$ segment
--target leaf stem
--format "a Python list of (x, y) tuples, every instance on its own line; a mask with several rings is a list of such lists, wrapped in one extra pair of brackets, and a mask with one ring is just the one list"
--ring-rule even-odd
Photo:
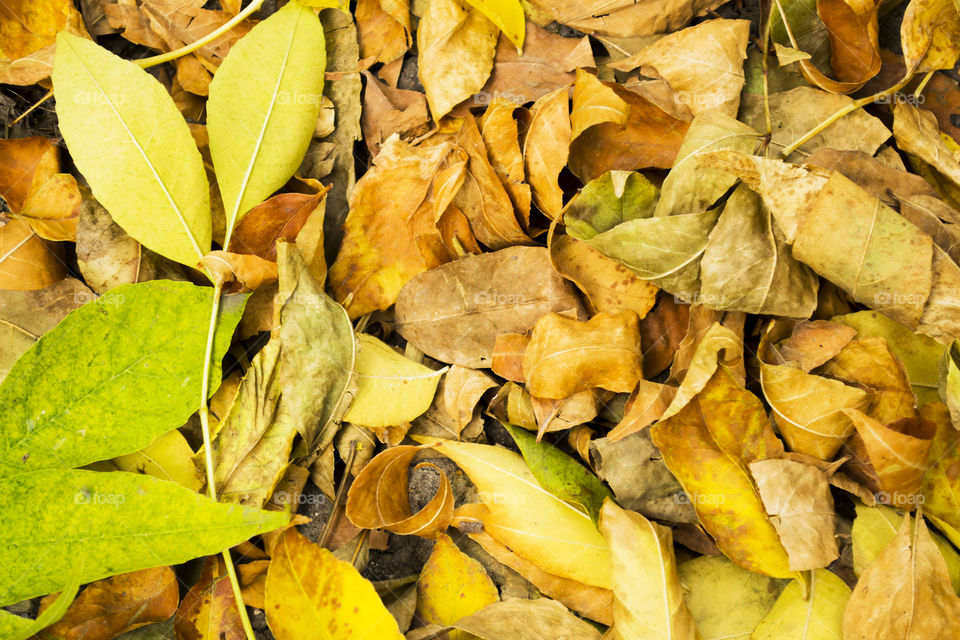
[(913, 73), (909, 73), (896, 84), (881, 92), (855, 100), (835, 112), (815, 127), (781, 150), (781, 157), (787, 157), (801, 146), (844, 116), (862, 107), (880, 100), (895, 93), (906, 85), (913, 77)]
[[(208, 495), (214, 501), (218, 501), (208, 404), (210, 387), (209, 380), (211, 374), (214, 342), (221, 298), (223, 292), (222, 285), (215, 281), (213, 289), (213, 298), (204, 357), (203, 372), (201, 384), (201, 400), (199, 412), (204, 449)], [(255, 635), (247, 613), (238, 579), (229, 549), (223, 549), (222, 554), (233, 592), (241, 622), (248, 640), (255, 640)]]
[(258, 9), (265, 0), (253, 0), (248, 6), (228, 21), (213, 31), (193, 42), (173, 51), (133, 61), (142, 68), (147, 68), (167, 62), (192, 53), (228, 32)]

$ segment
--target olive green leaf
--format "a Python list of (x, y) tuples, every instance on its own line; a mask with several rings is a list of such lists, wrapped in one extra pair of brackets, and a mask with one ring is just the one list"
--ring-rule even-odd
[(212, 554), (239, 543), (257, 534), (283, 526), (290, 519), (286, 512), (266, 512), (239, 506), (216, 503), (174, 483), (139, 474), (61, 469), (22, 474), (0, 481), (0, 522), (21, 524), (6, 527), (4, 543), (0, 548), (0, 604), (7, 604), (62, 589), (64, 576), (69, 576), (77, 565), (82, 565), (80, 581), (86, 583), (112, 575), (155, 566), (178, 564), (193, 558)]
[(295, 2), (291, 2), (256, 26), (233, 46), (211, 82), (207, 104), (210, 151), (224, 205), (228, 238), (236, 222), (248, 211), (282, 186), (294, 173), (302, 160), (312, 136), (320, 106), (325, 66), (325, 43), (322, 26), (313, 11)]
[[(182, 425), (196, 409), (200, 392), (212, 290), (184, 282), (152, 281), (122, 286), (69, 314), (58, 326), (46, 334), (21, 357), (0, 386), (0, 478), (40, 469), (69, 468), (137, 451), (150, 444), (158, 436)], [(220, 363), (243, 311), (245, 296), (225, 296), (214, 340), (214, 363), (211, 369), (211, 393), (220, 384)]]
[(550, 444), (543, 442), (537, 442), (537, 437), (524, 429), (501, 422), (517, 444), (525, 461), (540, 485), (549, 492), (589, 514), (596, 524), (605, 498), (614, 496), (610, 490), (595, 476), (573, 458)]
[(212, 230), (208, 185), (202, 159), (185, 121), (164, 87), (136, 64), (123, 60), (89, 40), (61, 31), (57, 38), (57, 54), (52, 74), (57, 101), (56, 109), (60, 128), (74, 162), (89, 184), (96, 198), (127, 233), (148, 248), (173, 260), (193, 267), (210, 250)]

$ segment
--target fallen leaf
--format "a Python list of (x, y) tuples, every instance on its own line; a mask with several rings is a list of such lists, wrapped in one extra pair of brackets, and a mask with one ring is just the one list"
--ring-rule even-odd
[(417, 29), (418, 63), (419, 78), (424, 87), (434, 120), (438, 121), (452, 110), (454, 106), (465, 100), (482, 88), (491, 72), (497, 43), (498, 29), (483, 13), (459, 0), (438, 0), (429, 4)]
[(813, 466), (790, 460), (765, 459), (749, 463), (749, 468), (766, 510), (790, 559), (790, 569), (796, 571), (805, 571), (824, 568), (840, 556), (835, 537), (836, 519), (833, 500), (825, 472)]
[(122, 471), (146, 474), (160, 479), (172, 481), (194, 491), (199, 492), (203, 485), (203, 480), (198, 469), (193, 462), (193, 451), (184, 436), (178, 431), (174, 430), (162, 435), (155, 441), (140, 451), (115, 458), (111, 461)]
[(292, 528), (286, 531), (275, 546), (266, 581), (266, 607), (268, 626), (278, 640), (291, 640), (321, 631), (331, 638), (347, 638), (372, 634), (378, 638), (399, 640), (403, 638), (394, 619), (384, 606), (370, 583), (361, 577), (352, 564), (336, 559), (331, 552), (315, 545)]
[(374, 165), (357, 183), (350, 200), (350, 212), (344, 225), (344, 236), (340, 250), (329, 272), (330, 286), (335, 298), (344, 304), (352, 318), (380, 309), (386, 309), (395, 302), (403, 286), (417, 275), (442, 264), (450, 258), (442, 246), (434, 221), (433, 207), (427, 198), (435, 174), (448, 154), (454, 151), (450, 145), (427, 147), (412, 147), (395, 136), (387, 140), (374, 160)]
[(904, 151), (917, 157), (930, 165), (943, 176), (954, 184), (960, 186), (960, 161), (941, 137), (936, 118), (932, 113), (907, 104), (896, 104), (894, 108), (894, 119), (893, 130), (898, 146)]
[[(220, 557), (210, 557), (204, 564), (198, 581), (185, 595), (176, 613), (174, 625), (177, 637), (186, 640), (241, 640), (245, 636), (230, 581), (223, 562)], [(248, 565), (239, 565), (241, 573)], [(264, 567), (270, 563), (264, 561), (259, 561)]]
[(779, 443), (769, 426), (760, 401), (747, 391), (737, 386), (728, 373), (718, 369), (696, 398), (675, 415), (651, 427), (653, 442), (662, 453), (666, 464), (678, 479), (694, 505), (701, 523), (726, 555), (745, 568), (776, 577), (792, 577), (788, 556), (781, 543), (775, 528), (768, 518), (747, 466), (751, 462), (777, 455)]
[(60, 170), (59, 148), (54, 144), (54, 140), (40, 136), (0, 140), (0, 195), (12, 212), (19, 212), (31, 194)]
[(401, 57), (407, 50), (411, 43), (410, 33), (409, 2), (403, 1), (396, 2), (376, 0), (358, 0), (354, 14), (360, 48), (360, 56), (364, 59), (371, 59), (377, 62), (388, 63)]
[(489, 375), (481, 371), (454, 365), (446, 372), (443, 381), (442, 398), (447, 414), (452, 420), (456, 437), (476, 418), (477, 407), (482, 397), (489, 390), (498, 386), (496, 381)]
[(694, 17), (717, 7), (722, 3), (717, 0), (681, 0), (664, 5), (650, 2), (637, 2), (621, 0), (613, 3), (606, 1), (596, 0), (586, 3), (569, 0), (536, 0), (532, 5), (542, 10), (557, 22), (585, 32), (622, 37), (646, 35), (670, 32), (686, 26)]
[(426, 97), (422, 93), (394, 88), (380, 81), (368, 71), (363, 71), (366, 81), (361, 121), (364, 140), (371, 155), (375, 157), (379, 152), (383, 143), (395, 133), (405, 141), (410, 141), (428, 132), (431, 121), (427, 107)]
[(752, 632), (774, 605), (785, 581), (748, 571), (736, 565), (722, 555), (712, 557), (702, 556), (679, 564), (678, 571), (681, 582), (687, 589), (684, 599), (703, 638), (717, 640), (724, 639), (749, 640)]
[(625, 71), (640, 67), (644, 76), (664, 78), (694, 114), (716, 109), (735, 118), (738, 109), (741, 90), (744, 85), (743, 62), (745, 58), (750, 24), (745, 20), (709, 20), (665, 36), (636, 54), (614, 64), (614, 68)]
[(501, 38), (497, 46), (492, 71), (488, 80), (474, 100), (492, 106), (499, 100), (509, 101), (518, 105), (534, 101), (560, 88), (569, 86), (574, 80), (573, 71), (580, 67), (596, 67), (588, 37), (568, 38), (549, 31), (528, 20), (525, 26), (525, 38), (522, 53), (518, 53), (517, 47), (506, 38)]
[(922, 492), (924, 512), (942, 520), (952, 527), (960, 528), (960, 518), (958, 514), (957, 486), (960, 482), (957, 471), (960, 458), (960, 449), (957, 445), (960, 434), (949, 422), (947, 412), (941, 403), (933, 403), (920, 413), (935, 424), (937, 428), (929, 453), (929, 466), (924, 477)]
[(561, 399), (541, 398), (530, 396), (530, 401), (537, 425), (537, 433), (539, 438), (546, 432), (561, 431), (592, 421), (598, 414), (598, 405), (604, 402), (598, 398), (599, 393), (607, 393), (598, 389), (580, 391)]
[[(382, 451), (357, 475), (350, 489), (346, 504), (346, 515), (353, 524), (362, 528), (382, 528), (401, 535), (417, 535), (429, 538), (437, 538), (445, 531), (453, 515), (454, 498), (450, 485), (445, 476), (441, 471), (439, 489), (424, 508), (411, 515), (408, 493), (408, 467), (415, 456), (423, 450), (418, 447), (401, 445)], [(417, 466), (432, 465), (428, 462), (423, 462)]]
[(816, 320), (799, 322), (792, 329), (790, 336), (777, 346), (779, 353), (785, 362), (795, 362), (801, 371), (808, 372), (825, 363), (841, 352), (858, 333), (854, 325), (848, 326), (841, 324), (844, 317), (855, 317), (859, 314), (852, 314), (848, 316), (839, 316), (830, 321)]
[(470, 478), (477, 487), (482, 505), (486, 507), (486, 514), (482, 521), (484, 530), (502, 544), (548, 573), (603, 588), (610, 587), (609, 551), (606, 543), (588, 515), (542, 488), (538, 483), (521, 456), (501, 447), (441, 440), (429, 442), (441, 453), (451, 458)]
[(95, 294), (80, 281), (74, 278), (66, 278), (44, 289), (24, 292), (0, 290), (0, 322), (3, 326), (4, 337), (0, 342), (0, 382), (4, 378), (15, 363), (39, 338), (62, 321), (67, 314), (94, 299)]
[(622, 126), (627, 123), (630, 113), (630, 106), (608, 85), (602, 82), (594, 75), (578, 68), (573, 88), (572, 105), (570, 116), (572, 130), (570, 139), (575, 139), (588, 128), (594, 125), (609, 122)]
[(515, 247), (465, 258), (414, 277), (401, 291), (396, 304), (396, 329), (406, 340), (437, 360), (470, 368), (489, 367), (497, 334), (522, 333), (530, 330), (543, 315), (554, 312), (580, 317), (583, 312), (574, 290), (550, 265), (548, 250), (536, 247)]
[(57, 241), (75, 241), (76, 230), (82, 197), (75, 178), (71, 174), (59, 173), (52, 176), (31, 193), (15, 217), (26, 219), (36, 233), (46, 240)]
[(531, 190), (533, 203), (549, 218), (555, 218), (561, 213), (563, 192), (558, 183), (559, 174), (567, 162), (571, 137), (571, 127), (569, 115), (568, 93), (569, 87), (563, 86), (538, 98), (530, 110), (531, 118), (523, 143), (523, 153), (524, 167)]
[(575, 393), (598, 387), (617, 392), (631, 392), (642, 375), (642, 361), (639, 342), (638, 319), (634, 311), (600, 312), (585, 323), (553, 313), (537, 320), (524, 356), (523, 371), (530, 394), (541, 398), (562, 399)]
[(893, 540), (864, 572), (850, 597), (843, 617), (843, 637), (850, 640), (864, 638), (881, 640), (949, 637), (960, 633), (960, 600), (952, 589), (946, 563), (936, 547), (922, 518), (917, 519), (915, 529), (908, 513)]
[(236, 227), (231, 239), (230, 251), (236, 254), (246, 254), (273, 261), (277, 259), (276, 242), (281, 239), (288, 242), (293, 242), (311, 217), (319, 214), (321, 218), (325, 192), (315, 194), (285, 193), (274, 196), (254, 207), (247, 213)]
[[(60, 621), (39, 633), (37, 637), (43, 640), (55, 638), (59, 640), (109, 640), (123, 633), (151, 623), (164, 621), (174, 615), (179, 601), (179, 590), (175, 574), (170, 567), (158, 567), (119, 575), (95, 582), (87, 586), (70, 606)], [(45, 609), (54, 596), (47, 596), (41, 603), (41, 610)]]
[(210, 252), (201, 259), (198, 264), (211, 274), (215, 283), (231, 293), (239, 291), (245, 292), (254, 290), (277, 280), (278, 272), (276, 263), (255, 255), (236, 253), (217, 250)]
[[(499, 591), (478, 561), (462, 553), (448, 535), (441, 534), (436, 541), (432, 552), (423, 567), (417, 586), (417, 616), (428, 624), (449, 626), (499, 600)], [(452, 631), (448, 634), (451, 640), (468, 640), (471, 636), (459, 631)]]
[(0, 14), (0, 42), (0, 84), (31, 85), (48, 78), (52, 72), (56, 35), (62, 31), (86, 38), (90, 37), (84, 27), (84, 21), (72, 2), (62, 0), (51, 2), (44, 0), (21, 0), (15, 3), (4, 4)]
[[(900, 33), (906, 68), (912, 73), (922, 73), (940, 69), (950, 69), (954, 67), (960, 54), (957, 43), (960, 38), (960, 12), (955, 4), (941, 0), (912, 0), (905, 11)], [(929, 27), (936, 24), (935, 28)]]
[(840, 640), (845, 606), (850, 596), (850, 588), (836, 575), (825, 569), (817, 569), (810, 574), (809, 586), (804, 586), (798, 581), (792, 581), (782, 592), (772, 608), (752, 633), (751, 640)]
[[(62, 32), (58, 36), (58, 53), (53, 72), (53, 83), (58, 96), (57, 111), (60, 128), (75, 164), (89, 183), (96, 198), (122, 228), (139, 242), (166, 257), (189, 266), (195, 265), (210, 249), (212, 232), (207, 181), (199, 151), (182, 117), (163, 87), (141, 68), (112, 54), (87, 40)], [(98, 123), (96, 129), (90, 127), (91, 122)], [(159, 130), (161, 138), (153, 138)]]
[(624, 510), (608, 499), (604, 504), (600, 520), (600, 529), (610, 545), (612, 584), (614, 595), (614, 622), (608, 635), (612, 638), (633, 639), (655, 639), (675, 640), (700, 638), (695, 622), (683, 599), (683, 590), (677, 571), (670, 530), (652, 522), (637, 513)]
[[(551, 640), (561, 637), (571, 640), (600, 640), (600, 633), (594, 627), (571, 614), (563, 605), (545, 598), (532, 600), (512, 598), (489, 605), (480, 611), (457, 622), (455, 628), (484, 640), (498, 640), (506, 636), (518, 640)], [(449, 628), (431, 626), (416, 630), (407, 636), (407, 640), (424, 640), (437, 637)]]
[(818, 0), (817, 5), (817, 14), (823, 22), (831, 53), (830, 65), (837, 80), (833, 79), (821, 72), (811, 60), (801, 60), (799, 66), (802, 73), (807, 80), (821, 88), (833, 93), (850, 93), (860, 88), (881, 70), (881, 59), (879, 44), (878, 12), (881, 3), (871, 0), (848, 2), (842, 0)]
[(407, 358), (393, 350), (390, 346), (368, 334), (358, 333), (356, 337), (356, 359), (354, 367), (357, 386), (356, 394), (343, 417), (344, 421), (371, 427), (384, 427), (408, 422), (425, 412), (430, 405), (441, 377), (445, 370), (435, 370)]
[(485, 144), (489, 162), (505, 187), (517, 214), (519, 220), (524, 228), (528, 228), (532, 195), (530, 186), (525, 183), (524, 167), (522, 153), (520, 148), (518, 126), (513, 115), (518, 105), (505, 99), (498, 97), (492, 101), (479, 121), (481, 135)]

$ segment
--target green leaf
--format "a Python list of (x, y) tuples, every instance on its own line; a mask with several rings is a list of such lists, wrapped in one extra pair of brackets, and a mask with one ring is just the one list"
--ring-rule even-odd
[(803, 585), (797, 580), (792, 581), (782, 592), (773, 607), (750, 636), (752, 640), (842, 640), (842, 626), (844, 610), (852, 590), (838, 577), (826, 569), (818, 569), (811, 574), (809, 594), (804, 593)]
[(485, 16), (499, 28), (508, 39), (521, 51), (525, 33), (525, 18), (523, 8), (519, 0), (467, 0), (473, 7)]
[(599, 514), (605, 498), (613, 498), (613, 494), (601, 481), (573, 458), (548, 443), (538, 442), (536, 436), (523, 429), (501, 422), (517, 444), (525, 461), (540, 485), (549, 492), (589, 514), (596, 524), (599, 519)]
[(96, 198), (124, 230), (146, 247), (168, 258), (192, 267), (210, 250), (212, 230), (208, 185), (202, 159), (185, 121), (164, 87), (141, 68), (112, 54), (91, 41), (61, 31), (57, 37), (57, 54), (52, 74), (59, 126), (74, 162), (89, 184)]
[(73, 570), (68, 582), (54, 602), (48, 607), (34, 620), (17, 616), (4, 611), (0, 610), (0, 636), (6, 640), (26, 640), (41, 630), (59, 621), (63, 616), (78, 593), (81, 582), (80, 578), (82, 565), (77, 565)]
[[(0, 387), (0, 478), (41, 469), (74, 467), (140, 450), (160, 435), (182, 425), (197, 408), (213, 290), (183, 282), (152, 281), (144, 283), (124, 285), (69, 314), (58, 326), (46, 334), (19, 359)], [(211, 370), (211, 393), (220, 384), (220, 363), (243, 311), (245, 296), (225, 296), (214, 341), (214, 364)]]
[(49, 470), (0, 480), (0, 521), (7, 523), (0, 551), (0, 604), (6, 604), (41, 595), (63, 588), (63, 576), (69, 575), (77, 565), (82, 565), (80, 581), (86, 583), (114, 575), (150, 567), (178, 564), (197, 557), (214, 554), (260, 533), (283, 526), (290, 519), (286, 512), (270, 512), (218, 503), (173, 483), (143, 475), (120, 472), (103, 473), (80, 470)]
[(616, 170), (612, 170), (589, 182), (572, 198), (563, 210), (563, 221), (567, 228), (568, 234), (583, 240), (590, 240), (598, 234), (608, 231), (624, 221), (652, 217), (660, 194), (659, 189), (640, 173)]
[(296, 171), (311, 140), (320, 106), (325, 69), (325, 47), (323, 29), (313, 10), (291, 1), (267, 19), (261, 22), (233, 46), (211, 82), (207, 104), (209, 145), (227, 217), (226, 223), (228, 238), (237, 221), (248, 211), (282, 186)]
[(355, 344), (353, 328), (345, 309), (325, 294), (322, 285), (314, 280), (295, 245), (279, 241), (277, 245), (280, 297), (284, 300), (279, 312), (280, 322), (281, 359), (280, 377), (284, 405), (295, 425), (311, 450), (323, 450), (332, 440), (337, 429), (332, 422), (340, 408), (355, 362)]

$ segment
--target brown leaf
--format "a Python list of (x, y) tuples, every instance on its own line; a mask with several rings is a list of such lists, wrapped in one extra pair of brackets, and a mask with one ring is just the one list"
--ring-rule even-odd
[[(453, 516), (454, 499), (450, 484), (440, 470), (440, 487), (432, 499), (418, 512), (411, 514), (408, 491), (408, 468), (413, 459), (422, 449), (416, 446), (399, 445), (386, 450), (376, 456), (357, 476), (349, 491), (346, 506), (346, 515), (353, 524), (362, 528), (382, 528), (401, 535), (416, 535), (429, 538), (436, 537), (445, 531)], [(428, 461), (416, 466), (432, 466)]]
[(608, 434), (608, 438), (614, 442), (639, 431), (659, 420), (671, 403), (676, 391), (675, 387), (645, 380), (640, 380), (637, 387), (627, 401), (626, 409), (622, 418)]
[(538, 100), (542, 96), (569, 85), (574, 81), (573, 71), (580, 67), (596, 67), (588, 37), (568, 38), (548, 31), (528, 20), (525, 26), (524, 44), (522, 54), (517, 52), (517, 47), (504, 36), (500, 38), (496, 51), (492, 74), (479, 95), (485, 101), (480, 104), (492, 104), (499, 99), (521, 104)]
[(16, 217), (26, 219), (37, 234), (46, 240), (59, 241), (75, 241), (78, 218), (82, 202), (82, 197), (75, 178), (71, 174), (59, 173), (52, 176), (30, 194)]
[(866, 152), (860, 151), (842, 151), (825, 147), (817, 150), (805, 160), (805, 164), (813, 165), (840, 172), (874, 196), (890, 206), (907, 197), (924, 196), (937, 196), (937, 191), (925, 180), (919, 176), (884, 164)]
[(278, 272), (276, 263), (254, 255), (240, 254), (216, 250), (208, 253), (200, 260), (199, 265), (211, 273), (219, 286), (230, 285), (225, 288), (231, 292), (252, 291), (262, 286), (276, 281)]
[(419, 78), (424, 87), (434, 120), (438, 121), (460, 103), (481, 89), (489, 77), (493, 64), (497, 41), (498, 29), (491, 21), (470, 5), (457, 0), (435, 0), (428, 5), (417, 28), (418, 66)]
[(236, 254), (247, 254), (275, 262), (277, 254), (276, 245), (277, 240), (294, 241), (310, 217), (317, 214), (322, 205), (326, 190), (317, 194), (286, 193), (273, 196), (249, 211), (238, 224), (231, 239), (229, 250)]
[(662, 293), (659, 297), (653, 309), (640, 320), (641, 343), (643, 348), (643, 376), (648, 379), (654, 378), (668, 368), (673, 361), (674, 356), (681, 341), (685, 336), (689, 318), (690, 305), (677, 301), (675, 297)]
[(666, 2), (647, 0), (591, 0), (586, 3), (580, 0), (536, 0), (530, 4), (544, 12), (555, 21), (585, 32), (620, 37), (630, 37), (672, 32), (689, 24), (693, 18), (723, 4), (722, 0), (670, 0)]
[(63, 253), (62, 248), (59, 244), (49, 244), (37, 235), (26, 220), (10, 220), (0, 228), (0, 289), (13, 290), (33, 290), (44, 289), (67, 276), (67, 269), (62, 257)]
[[(230, 582), (223, 560), (218, 556), (207, 558), (198, 581), (186, 594), (176, 613), (174, 625), (177, 638), (183, 640), (242, 640), (245, 636)], [(256, 565), (264, 571), (270, 562), (265, 560), (237, 567), (241, 576), (247, 576), (245, 582), (251, 581), (250, 572), (251, 564)]]
[(374, 165), (357, 183), (350, 196), (350, 212), (344, 225), (344, 235), (340, 250), (329, 272), (330, 286), (337, 300), (344, 304), (352, 319), (379, 309), (386, 309), (395, 302), (402, 286), (417, 275), (450, 259), (434, 223), (434, 204), (428, 197), (435, 173), (453, 147), (445, 144), (432, 147), (412, 147), (395, 136), (386, 142), (374, 161)]
[(842, 351), (857, 334), (856, 329), (842, 324), (820, 320), (800, 322), (794, 327), (790, 337), (779, 345), (779, 352), (785, 362), (796, 362), (802, 371), (807, 372), (827, 362)]
[(616, 392), (631, 392), (642, 375), (642, 362), (639, 340), (638, 316), (634, 311), (626, 310), (611, 312), (600, 312), (587, 322), (580, 322), (552, 312), (538, 321), (533, 330), (530, 343), (525, 351), (523, 369), (528, 389), (532, 396), (551, 399), (562, 399), (581, 391), (597, 388), (601, 388)]
[(946, 563), (931, 536), (923, 519), (919, 518), (913, 531), (912, 518), (908, 515), (903, 521), (895, 537), (862, 574), (847, 604), (843, 619), (843, 637), (847, 640), (929, 640), (960, 636), (960, 599), (953, 591)]
[(525, 379), (522, 368), (523, 356), (530, 339), (529, 335), (516, 333), (497, 334), (492, 352), (490, 365), (491, 371), (499, 376), (511, 381), (523, 383)]
[[(354, 13), (360, 48), (360, 58), (371, 59), (375, 62), (390, 62), (402, 56), (411, 44), (410, 33), (409, 6), (407, 2), (388, 2), (386, 8), (380, 0), (358, 0)], [(396, 11), (397, 15), (392, 15), (387, 9), (397, 9), (391, 5), (398, 5), (406, 10)]]
[(956, 157), (946, 143), (941, 139), (936, 117), (930, 112), (918, 109), (912, 105), (898, 103), (894, 108), (894, 133), (899, 147), (904, 151), (918, 157), (930, 165), (955, 185), (960, 186), (960, 158)]
[(497, 335), (503, 333), (521, 333), (529, 331), (540, 318), (550, 312), (564, 313), (580, 318), (584, 313), (573, 289), (550, 265), (548, 250), (536, 247), (514, 247), (490, 253), (465, 258), (414, 277), (400, 292), (396, 307), (396, 329), (404, 338), (430, 356), (443, 362), (473, 368), (488, 367)]
[(428, 132), (431, 122), (425, 95), (418, 92), (394, 88), (380, 81), (368, 71), (363, 71), (366, 81), (363, 106), (361, 113), (361, 125), (365, 141), (372, 157), (379, 153), (382, 144), (396, 132), (404, 141), (410, 141)]
[(733, 117), (737, 115), (741, 90), (744, 86), (743, 61), (746, 57), (750, 23), (745, 20), (720, 20), (707, 21), (665, 36), (633, 56), (612, 65), (616, 69), (627, 71), (640, 67), (644, 76), (665, 79), (695, 115), (705, 111), (717, 109)]
[(789, 557), (791, 571), (803, 571), (826, 567), (840, 555), (835, 538), (836, 517), (826, 473), (813, 466), (789, 460), (768, 459), (752, 462), (749, 467), (766, 510)]
[(53, 328), (70, 312), (95, 299), (95, 294), (79, 280), (68, 277), (44, 289), (33, 291), (0, 291), (0, 325), (4, 337), (0, 341), (0, 381), (4, 378), (17, 359), (45, 333)]
[(881, 3), (874, 0), (817, 0), (817, 12), (825, 27), (831, 50), (831, 64), (836, 80), (825, 75), (809, 60), (801, 60), (799, 66), (805, 78), (817, 86), (832, 93), (850, 93), (860, 88), (880, 71), (881, 63), (878, 39), (878, 10)]
[[(176, 611), (179, 600), (179, 591), (176, 577), (171, 567), (158, 567), (115, 576), (89, 584), (70, 606), (62, 619), (38, 635), (44, 640), (109, 640), (125, 632), (151, 623), (166, 621)], [(41, 606), (52, 601), (52, 596), (46, 596)]]
[(481, 371), (453, 365), (444, 376), (442, 395), (443, 404), (454, 425), (456, 438), (476, 418), (476, 409), (483, 395), (489, 390), (498, 386), (495, 380), (487, 374)]
[(518, 105), (505, 99), (498, 97), (492, 101), (480, 119), (480, 131), (487, 151), (489, 162), (505, 187), (522, 226), (528, 229), (531, 203), (531, 188), (525, 181), (523, 158), (519, 142), (518, 126), (513, 114)]
[[(51, 139), (39, 136), (0, 140), (0, 195), (14, 213), (19, 212), (30, 195), (48, 179), (60, 171), (59, 149)], [(5, 4), (2, 15), (8, 11)]]
[(555, 218), (560, 214), (563, 204), (562, 200), (563, 194), (558, 182), (559, 174), (567, 162), (571, 137), (568, 98), (568, 85), (540, 97), (531, 108), (531, 120), (523, 142), (523, 152), (524, 166), (531, 189), (533, 201), (544, 214), (551, 218)]
[(688, 129), (689, 121), (663, 110), (659, 105), (638, 94), (613, 83), (605, 83), (617, 96), (629, 106), (629, 117), (625, 124), (607, 122), (595, 125), (586, 130), (570, 144), (570, 169), (583, 183), (595, 179), (612, 169), (629, 170), (644, 168), (671, 168)]
[(594, 390), (583, 390), (561, 399), (540, 398), (531, 396), (530, 400), (537, 425), (537, 433), (539, 439), (546, 432), (562, 431), (592, 421), (598, 414), (598, 397)]
[(634, 310), (640, 319), (644, 318), (656, 302), (658, 287), (639, 278), (623, 265), (605, 256), (585, 242), (566, 235), (556, 237), (552, 236), (549, 244), (551, 259), (555, 269), (583, 291), (593, 312), (624, 310)]

